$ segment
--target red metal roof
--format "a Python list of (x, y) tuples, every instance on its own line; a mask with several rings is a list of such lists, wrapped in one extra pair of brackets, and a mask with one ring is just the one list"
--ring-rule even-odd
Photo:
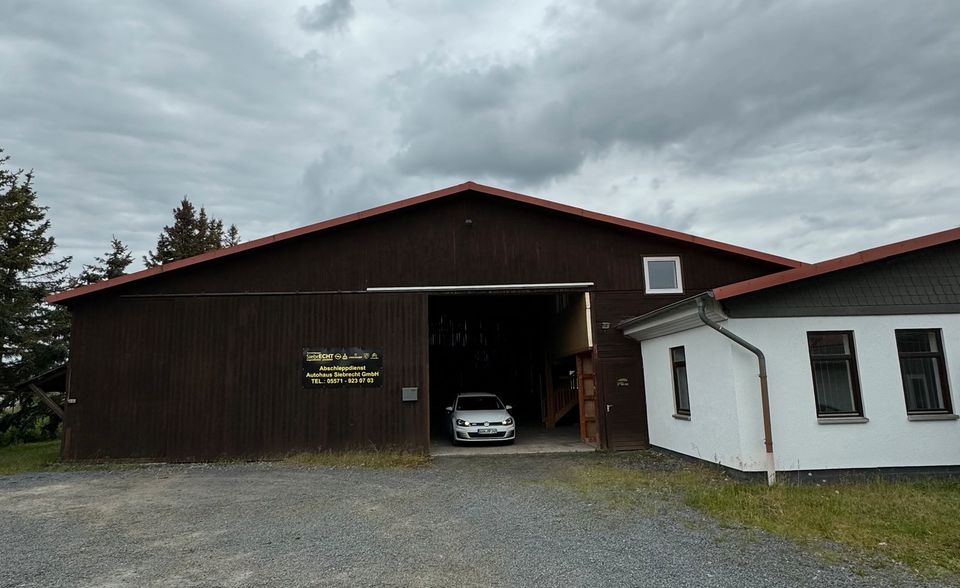
[(732, 284), (714, 289), (713, 294), (717, 300), (727, 299), (746, 294), (856, 266), (914, 251), (951, 242), (960, 239), (960, 227), (943, 231), (862, 251), (814, 264), (808, 265)]
[(794, 260), (651, 225), (628, 220), (472, 182), (466, 182), (461, 184), (306, 226), (243, 243), (236, 246), (212, 251), (122, 276), (50, 295), (46, 300), (51, 303), (57, 303), (117, 286), (267, 245), (313, 233), (468, 191), (472, 191), (544, 208), (672, 239), (683, 241), (730, 253), (744, 256), (791, 268), (800, 267), (805, 264)]

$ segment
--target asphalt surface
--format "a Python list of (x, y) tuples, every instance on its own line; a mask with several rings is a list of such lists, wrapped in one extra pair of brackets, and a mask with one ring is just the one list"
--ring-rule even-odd
[(569, 467), (603, 457), (574, 455), (437, 458), (432, 466), (411, 470), (300, 468), (282, 464), (169, 465), (116, 470), (28, 474), (0, 477), (0, 586), (112, 586), (135, 585), (182, 586), (592, 586), (896, 586), (921, 584), (909, 571), (892, 565), (876, 569), (836, 557), (822, 558), (809, 550), (755, 530), (725, 528), (691, 509), (650, 496), (650, 508), (622, 508), (591, 499), (553, 481)]

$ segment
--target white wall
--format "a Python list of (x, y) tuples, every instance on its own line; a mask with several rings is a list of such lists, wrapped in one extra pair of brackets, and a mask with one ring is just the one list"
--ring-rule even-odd
[[(642, 342), (644, 380), (650, 441), (653, 445), (741, 470), (750, 471), (763, 469), (762, 443), (758, 451), (743, 451), (740, 435), (740, 403), (736, 397), (739, 384), (735, 379), (731, 353), (731, 342), (714, 331), (703, 327)], [(691, 416), (689, 421), (674, 418), (675, 409), (670, 348), (681, 345), (685, 347)]]
[[(767, 357), (773, 436), (778, 470), (960, 465), (960, 421), (908, 421), (905, 407), (894, 330), (901, 328), (941, 328), (952, 404), (956, 412), (960, 385), (960, 315), (933, 315), (728, 319), (723, 325), (762, 349)], [(755, 356), (706, 326), (642, 342), (650, 444), (746, 471), (760, 471), (765, 468), (761, 408)], [(869, 423), (818, 424), (806, 334), (809, 330), (853, 330), (864, 412)], [(686, 348), (691, 414), (691, 421), (675, 420), (669, 348), (681, 345)]]
[[(914, 466), (960, 465), (960, 421), (909, 421), (907, 417), (894, 330), (912, 328), (940, 328), (942, 332), (952, 407), (957, 408), (957, 389), (960, 385), (960, 315), (931, 315), (731, 319), (726, 326), (762, 349), (767, 357), (773, 431), (778, 470)], [(818, 424), (806, 332), (822, 330), (852, 330), (864, 412), (869, 423)]]

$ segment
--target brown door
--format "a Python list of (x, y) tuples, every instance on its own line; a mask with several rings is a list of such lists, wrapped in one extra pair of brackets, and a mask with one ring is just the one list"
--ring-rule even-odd
[(580, 433), (582, 441), (594, 445), (599, 444), (598, 407), (598, 402), (593, 369), (592, 353), (588, 352), (576, 356), (576, 368), (578, 380), (579, 407), (580, 419)]
[(642, 365), (640, 358), (601, 359), (600, 365), (601, 385), (603, 389), (601, 409), (605, 422), (606, 447), (610, 449), (620, 450), (646, 448), (649, 444), (645, 405)]

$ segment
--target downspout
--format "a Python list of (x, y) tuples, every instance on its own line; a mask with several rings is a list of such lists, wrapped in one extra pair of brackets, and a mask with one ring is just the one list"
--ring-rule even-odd
[(776, 481), (776, 475), (771, 422), (765, 356), (761, 350), (734, 333), (707, 317), (704, 304), (703, 297), (697, 299), (697, 307), (700, 320), (706, 325), (722, 334), (756, 355), (758, 363), (762, 409), (765, 448), (766, 452), (767, 476), (768, 485), (774, 485)]

